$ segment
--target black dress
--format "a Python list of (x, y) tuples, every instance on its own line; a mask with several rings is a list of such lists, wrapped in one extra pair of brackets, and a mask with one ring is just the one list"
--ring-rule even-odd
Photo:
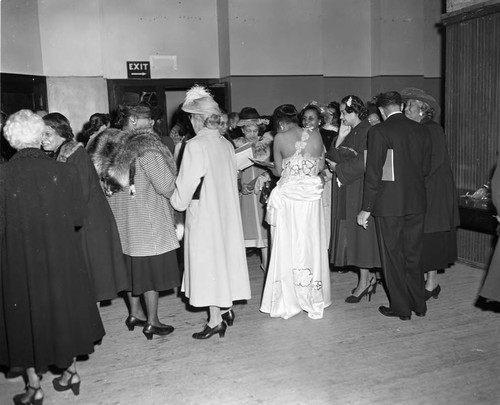
[(64, 369), (69, 366), (75, 356), (94, 352), (94, 343), (104, 337), (104, 330), (97, 308), (87, 272), (79, 239), (74, 227), (82, 225), (84, 217), (82, 190), (77, 172), (73, 166), (55, 162), (38, 149), (30, 148), (19, 151), (8, 163), (0, 165), (0, 239), (1, 243), (0, 270), (0, 364), (12, 367), (28, 368), (33, 366), (39, 372), (43, 372), (52, 364)]

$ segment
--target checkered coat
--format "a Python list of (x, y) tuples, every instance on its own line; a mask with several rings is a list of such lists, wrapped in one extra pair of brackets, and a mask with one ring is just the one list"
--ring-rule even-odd
[(134, 131), (116, 133), (110, 138), (104, 132), (101, 140), (97, 139), (98, 147), (92, 157), (101, 178), (105, 184), (111, 184), (114, 192), (108, 199), (110, 205), (116, 220), (122, 244), (123, 253), (132, 256), (139, 257), (159, 255), (173, 250), (179, 247), (178, 241), (176, 236), (173, 215), (173, 209), (170, 203), (170, 198), (175, 189), (176, 169), (172, 155), (168, 148), (162, 144), (157, 134), (151, 129), (139, 129)]

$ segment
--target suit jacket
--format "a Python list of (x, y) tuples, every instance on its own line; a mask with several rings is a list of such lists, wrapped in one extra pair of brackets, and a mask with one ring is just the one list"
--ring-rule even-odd
[[(425, 213), (426, 209), (426, 193), (425, 180), (430, 172), (432, 147), (430, 134), (426, 127), (409, 119), (403, 113), (397, 113), (392, 115), (383, 122), (371, 128), (368, 135), (368, 148), (362, 209), (376, 216), (401, 216)], [(394, 165), (395, 181), (382, 181), (382, 171), (388, 149), (394, 149)]]

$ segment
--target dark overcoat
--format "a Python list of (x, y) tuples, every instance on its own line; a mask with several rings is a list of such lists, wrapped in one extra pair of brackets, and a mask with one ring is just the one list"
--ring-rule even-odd
[(109, 300), (117, 297), (119, 291), (130, 290), (130, 282), (128, 278), (117, 225), (112, 211), (100, 184), (99, 178), (93, 163), (83, 145), (72, 140), (62, 145), (57, 154), (57, 160), (65, 162), (76, 167), (81, 181), (83, 193), (83, 201), (87, 209), (87, 213), (82, 230), (79, 232), (85, 258), (97, 301)]
[(424, 233), (431, 233), (436, 232), (449, 231), (459, 225), (458, 195), (454, 180), (444, 132), (440, 125), (428, 118), (424, 118), (421, 122), (429, 131), (431, 136), (432, 149), (431, 170), (426, 179), (427, 201), (427, 207), (424, 226)]
[(75, 227), (83, 225), (85, 210), (79, 178), (75, 167), (54, 161), (38, 149), (28, 148), (17, 152), (8, 163), (0, 165), (1, 234), (0, 303), (0, 364), (15, 367), (35, 367), (37, 371), (45, 371), (50, 364), (66, 369), (71, 363), (74, 356), (93, 353), (95, 342), (103, 337), (104, 331), (84, 261), (81, 245)]

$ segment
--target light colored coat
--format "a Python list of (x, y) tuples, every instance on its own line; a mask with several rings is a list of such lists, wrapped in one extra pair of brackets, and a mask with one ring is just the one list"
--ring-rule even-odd
[[(176, 188), (171, 198), (171, 204), (175, 209), (186, 212), (184, 248), (184, 259), (185, 269), (182, 288), (191, 305), (198, 307), (215, 306), (226, 308), (232, 306), (233, 301), (249, 299), (251, 295), (244, 243), (237, 185), (237, 172), (234, 149), (230, 143), (216, 131), (204, 128), (186, 144), (178, 177), (176, 181)], [(193, 195), (203, 177), (199, 200), (193, 200)]]

